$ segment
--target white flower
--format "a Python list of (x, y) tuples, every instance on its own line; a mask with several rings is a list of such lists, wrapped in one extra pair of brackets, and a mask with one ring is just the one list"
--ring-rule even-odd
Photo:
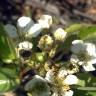
[(21, 33), (20, 32), (21, 36), (23, 34), (27, 34), (25, 33), (29, 31), (27, 30), (31, 29), (29, 28), (34, 25), (34, 23), (31, 19), (30, 17), (23, 16), (19, 18), (17, 22), (17, 27), (18, 25), (19, 30)]
[(32, 92), (32, 96), (50, 96), (50, 89), (48, 85), (47, 84), (46, 80), (38, 75), (36, 75), (31, 79), (33, 80), (31, 80), (25, 85), (24, 89), (27, 91), (31, 90), (29, 91)]
[(31, 23), (31, 24), (35, 24), (34, 23), (31, 19), (30, 17), (23, 16), (19, 18), (17, 22), (18, 26), (22, 28), (26, 27), (27, 25)]
[(15, 28), (16, 27), (10, 24), (8, 24), (4, 26), (6, 32), (9, 37), (16, 38), (18, 36), (17, 31), (17, 29)]
[(34, 24), (28, 31), (25, 36), (26, 37), (33, 38), (31, 37), (36, 37), (41, 33), (42, 29), (41, 25), (37, 23), (38, 24)]
[(76, 40), (72, 42), (72, 45), (71, 50), (73, 53), (70, 60), (73, 64), (83, 65), (82, 66), (85, 70), (86, 71), (94, 71), (95, 69), (93, 65), (94, 64), (96, 63), (96, 48), (94, 44), (90, 43), (85, 43), (81, 40)]
[(40, 19), (39, 18), (38, 22), (42, 27), (43, 28), (49, 28), (50, 26), (51, 24), (52, 26), (52, 17), (49, 15), (42, 15)]
[(77, 54), (81, 52), (81, 49), (83, 52), (83, 41), (81, 40), (74, 40), (72, 43), (71, 51), (75, 54)]
[(64, 83), (70, 85), (77, 84), (78, 83), (78, 79), (77, 78), (75, 75), (69, 75), (65, 78)]
[(45, 79), (49, 82), (53, 83), (54, 81), (54, 73), (52, 69), (50, 69), (46, 74)]
[(64, 41), (67, 35), (67, 31), (66, 33), (62, 28), (58, 28), (53, 34), (56, 40), (63, 41)]
[(19, 49), (23, 49), (28, 50), (32, 49), (33, 45), (33, 44), (27, 41), (22, 41), (24, 42), (20, 42), (19, 45)]

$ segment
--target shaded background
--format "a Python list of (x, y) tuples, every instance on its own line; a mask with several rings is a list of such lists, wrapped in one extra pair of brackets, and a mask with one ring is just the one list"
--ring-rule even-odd
[(56, 23), (59, 24), (63, 25), (67, 25), (74, 22), (86, 23), (90, 23), (95, 24), (96, 22), (96, 0), (0, 0), (0, 21), (4, 23), (4, 24), (9, 23), (11, 23), (16, 24), (16, 20), (21, 16), (24, 15), (29, 16), (29, 14), (32, 18), (32, 19), (36, 20), (40, 15), (44, 13), (49, 14), (55, 17)]

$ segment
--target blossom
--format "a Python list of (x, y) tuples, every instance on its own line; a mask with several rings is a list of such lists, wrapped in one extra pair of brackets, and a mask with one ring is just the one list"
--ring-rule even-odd
[(73, 64), (77, 64), (81, 66), (82, 64), (82, 68), (83, 67), (85, 71), (94, 71), (95, 69), (93, 65), (96, 63), (96, 48), (94, 44), (90, 43), (86, 43), (81, 40), (74, 40), (72, 43), (72, 45), (71, 50), (73, 54), (71, 56), (70, 60)]
[(24, 42), (20, 42), (18, 45), (17, 57), (21, 57), (25, 58), (26, 57), (30, 57), (32, 52), (31, 51), (31, 50), (33, 46), (33, 44), (31, 42), (27, 41), (22, 41)]
[(42, 15), (38, 21), (38, 22), (42, 27), (43, 28), (49, 28), (50, 26), (51, 24), (52, 26), (52, 17), (49, 15)]
[[(32, 21), (30, 17), (23, 16), (19, 18), (17, 22), (17, 26), (18, 26), (20, 31), (23, 32), (24, 32), (23, 35), (25, 33), (29, 31), (27, 30), (29, 30), (32, 25), (33, 27), (34, 22)], [(21, 34), (22, 34), (22, 33), (21, 32)]]
[(4, 28), (6, 32), (9, 37), (14, 38), (18, 37), (17, 30), (18, 29), (14, 28), (16, 27), (10, 24), (6, 24), (4, 27)]
[(53, 33), (55, 40), (64, 41), (67, 35), (67, 31), (66, 33), (62, 28), (59, 28)]
[(38, 75), (36, 75), (25, 85), (24, 89), (27, 91), (33, 92), (32, 93), (32, 95), (35, 96), (50, 96), (50, 89), (48, 85), (47, 84), (46, 80)]
[(20, 36), (26, 36), (24, 37), (29, 38), (36, 37), (42, 32), (43, 28), (49, 28), (52, 23), (52, 17), (48, 15), (42, 15), (40, 19), (39, 19), (37, 23), (34, 23), (33, 19), (32, 21), (30, 17), (23, 16), (18, 19), (17, 25), (19, 29), (20, 32), (19, 33)]

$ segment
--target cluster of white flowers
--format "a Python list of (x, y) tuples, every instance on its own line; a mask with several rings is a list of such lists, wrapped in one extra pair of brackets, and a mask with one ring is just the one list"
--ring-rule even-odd
[[(27, 91), (32, 91), (32, 96), (73, 96), (73, 92), (74, 93), (70, 88), (70, 85), (73, 85), (78, 83), (78, 78), (74, 75), (74, 72), (69, 70), (64, 67), (66, 69), (59, 68), (55, 69), (55, 67), (53, 67), (53, 69), (48, 67), (48, 69), (45, 68), (46, 72), (47, 71), (44, 78), (38, 75), (33, 76), (33, 78), (25, 84), (24, 89)], [(20, 59), (20, 50), (24, 50), (26, 51), (25, 53), (29, 51), (30, 52), (32, 51), (33, 45), (30, 38), (36, 37), (41, 33), (43, 29), (48, 29), (52, 24), (52, 17), (49, 15), (42, 15), (39, 20), (38, 19), (36, 24), (30, 17), (23, 16), (18, 19), (17, 24), (17, 29), (12, 25), (10, 24), (5, 25), (5, 30), (8, 36), (14, 39), (14, 38), (23, 37), (25, 38), (25, 40), (21, 42), (20, 40), (18, 44), (17, 44), (19, 51), (18, 50), (17, 55)], [(92, 65), (96, 64), (96, 47), (94, 44), (90, 43), (83, 42), (82, 40), (74, 40), (72, 43), (71, 51), (72, 53), (70, 60), (71, 64), (81, 66), (86, 70), (84, 71), (94, 71), (95, 69), (96, 68)], [(38, 47), (43, 51), (46, 53), (50, 53), (55, 44), (59, 42), (57, 41), (60, 41), (60, 43), (64, 43), (64, 39), (65, 40), (67, 36), (67, 32), (65, 32), (62, 28), (58, 28), (55, 32), (52, 33), (52, 36), (44, 33), (44, 34), (40, 39), (37, 46)], [(54, 85), (55, 87), (50, 88), (49, 83)], [(61, 88), (59, 91), (58, 88), (61, 87)], [(58, 83), (58, 86), (56, 86), (57, 84), (55, 83)], [(28, 41), (29, 39), (30, 41), (30, 42)], [(52, 91), (53, 93), (50, 92)], [(16, 30), (18, 29), (18, 31)], [(24, 53), (23, 51), (22, 53)], [(44, 67), (46, 67), (45, 65)]]
[(72, 45), (71, 50), (73, 54), (72, 55), (70, 61), (72, 62), (70, 63), (77, 64), (83, 67), (85, 71), (94, 71), (95, 69), (96, 68), (92, 65), (96, 64), (96, 46), (92, 43), (86, 43), (81, 40), (74, 40), (72, 43)]
[(34, 23), (34, 21), (29, 17), (24, 16), (20, 17), (17, 21), (17, 27), (19, 31), (17, 35), (17, 31), (15, 27), (16, 26), (14, 26), (10, 24), (5, 25), (5, 30), (9, 37), (14, 38), (15, 38), (19, 35), (18, 34), (21, 36), (25, 36), (26, 38), (30, 38), (35, 37), (39, 35), (41, 33), (42, 29), (49, 28), (52, 23), (52, 17), (49, 15), (42, 15), (40, 19), (39, 18), (38, 23)]

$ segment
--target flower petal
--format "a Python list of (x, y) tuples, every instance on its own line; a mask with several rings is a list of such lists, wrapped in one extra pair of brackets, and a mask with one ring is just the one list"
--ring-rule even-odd
[(18, 26), (20, 32), (23, 32), (19, 34), (21, 35), (23, 34), (26, 35), (23, 33), (29, 32), (27, 31), (31, 28), (30, 27), (34, 25), (34, 23), (31, 19), (30, 17), (23, 16), (19, 18), (17, 22), (17, 26)]
[(66, 33), (62, 28), (58, 28), (54, 33), (54, 35), (55, 39), (60, 41), (64, 41), (67, 35), (67, 31)]
[(78, 82), (78, 80), (76, 76), (74, 75), (68, 75), (64, 81), (64, 83), (70, 85), (79, 83)]
[(72, 43), (71, 51), (75, 54), (77, 54), (83, 51), (83, 48), (82, 50), (84, 43), (83, 45), (83, 41), (81, 40), (74, 40)]
[(88, 64), (84, 65), (83, 66), (84, 70), (87, 71), (95, 71), (95, 67), (91, 64), (86, 63)]
[(36, 75), (31, 79), (33, 80), (31, 80), (26, 84), (24, 88), (25, 88), (26, 91), (30, 91), (28, 90), (32, 91), (32, 96), (49, 96), (50, 94), (50, 89), (46, 82), (47, 81), (38, 75)]
[(26, 35), (26, 37), (33, 38), (31, 37), (36, 37), (41, 33), (42, 29), (41, 25), (39, 24), (34, 24), (28, 31)]
[(96, 56), (96, 48), (94, 44), (90, 43), (86, 43), (84, 44), (86, 47), (86, 51), (89, 56)]
[(16, 27), (10, 24), (8, 24), (4, 26), (6, 33), (10, 36), (8, 37), (16, 38), (18, 36), (17, 31), (17, 29), (15, 28)]
[(42, 27), (43, 28), (49, 28), (52, 23), (52, 17), (49, 15), (42, 15), (40, 19), (39, 18), (38, 22)]
[(19, 49), (32, 49), (33, 46), (32, 43), (31, 43), (27, 41), (22, 41), (24, 42), (19, 43)]

